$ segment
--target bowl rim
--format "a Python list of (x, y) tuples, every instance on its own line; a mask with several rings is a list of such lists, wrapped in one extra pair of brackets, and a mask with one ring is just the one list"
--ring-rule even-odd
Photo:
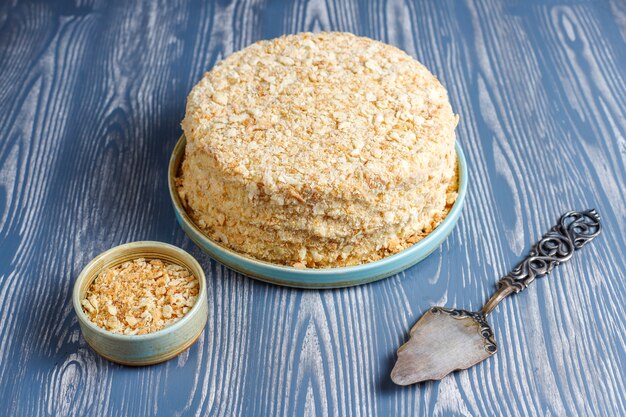
[(193, 221), (183, 206), (176, 188), (175, 180), (183, 160), (186, 141), (184, 132), (177, 142), (172, 152), (168, 167), (168, 186), (171, 200), (178, 217), (184, 221), (188, 227), (194, 231), (204, 245), (210, 246), (214, 251), (222, 251), (243, 264), (255, 264), (269, 272), (287, 272), (314, 277), (325, 277), (333, 275), (342, 275), (367, 271), (373, 268), (382, 268), (390, 264), (394, 264), (401, 259), (408, 256), (410, 252), (418, 252), (421, 248), (426, 247), (438, 239), (440, 235), (447, 232), (448, 227), (453, 227), (460, 215), (467, 192), (468, 182), (467, 164), (464, 153), (457, 140), (455, 143), (455, 148), (458, 164), (459, 185), (456, 199), (451, 209), (441, 223), (425, 237), (409, 247), (397, 253), (375, 261), (352, 266), (324, 268), (300, 268), (263, 261), (235, 251), (220, 244), (208, 237)]
[[(114, 339), (122, 341), (147, 341), (165, 336), (187, 325), (202, 307), (201, 303), (207, 299), (206, 279), (204, 271), (198, 261), (190, 254), (186, 251), (176, 246), (167, 243), (156, 241), (135, 241), (115, 246), (95, 256), (81, 271), (75, 281), (72, 294), (72, 303), (76, 314), (81, 324), (85, 325), (90, 329), (110, 339)], [(195, 303), (187, 313), (180, 320), (173, 324), (157, 331), (141, 335), (127, 335), (114, 333), (100, 327), (91, 321), (84, 312), (80, 303), (81, 299), (80, 291), (81, 283), (90, 276), (95, 274), (91, 273), (97, 263), (102, 259), (110, 256), (115, 253), (131, 249), (140, 249), (143, 248), (148, 248), (157, 252), (159, 248), (167, 248), (174, 251), (177, 255), (183, 258), (199, 271), (200, 276), (195, 277), (199, 280), (200, 290)], [(118, 265), (114, 261), (113, 265)]]

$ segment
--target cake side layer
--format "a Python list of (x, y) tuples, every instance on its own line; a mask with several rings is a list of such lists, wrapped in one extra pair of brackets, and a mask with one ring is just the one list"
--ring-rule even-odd
[[(270, 262), (311, 267), (349, 266), (376, 260), (404, 249), (419, 240), (436, 227), (445, 216), (456, 199), (458, 176), (448, 176), (448, 169), (432, 176), (422, 186), (411, 191), (397, 190), (388, 192), (374, 203), (363, 199), (333, 200), (328, 196), (294, 196), (276, 198), (276, 194), (266, 194), (261, 190), (246, 188), (232, 178), (227, 180), (209, 167), (211, 159), (207, 157), (201, 158), (196, 157), (184, 160), (179, 193), (188, 206), (192, 218), (212, 239), (236, 251)], [(456, 163), (454, 153), (450, 159), (454, 174)]]

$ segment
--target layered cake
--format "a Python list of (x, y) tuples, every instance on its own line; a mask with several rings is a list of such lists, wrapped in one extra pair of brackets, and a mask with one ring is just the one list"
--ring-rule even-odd
[(444, 218), (456, 198), (457, 184), (455, 142), (455, 128), (458, 118), (453, 112), (444, 87), (424, 66), (401, 50), (380, 42), (346, 33), (303, 33), (256, 43), (222, 60), (195, 85), (189, 95), (182, 127), (187, 140), (184, 160), (178, 180), (180, 198), (193, 220), (212, 239), (233, 250), (264, 261), (309, 268), (348, 266), (377, 260), (409, 247), (433, 230)]

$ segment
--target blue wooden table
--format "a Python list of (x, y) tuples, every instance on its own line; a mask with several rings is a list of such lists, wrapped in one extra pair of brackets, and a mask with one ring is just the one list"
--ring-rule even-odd
[[(625, 416), (626, 408), (626, 5), (623, 0), (591, 1), (432, 1), (248, 0), (204, 2), (157, 1), (14, 1), (0, 4), (0, 415), (17, 416), (236, 416), (490, 416)], [(187, 92), (217, 60), (257, 40), (305, 30), (345, 30), (395, 44), (420, 60), (442, 80), (461, 119), (457, 133), (468, 159), (470, 174), (468, 200), (457, 228), (445, 244), (425, 261), (403, 273), (374, 284), (344, 290), (301, 291), (262, 284), (227, 270), (199, 251), (177, 226), (167, 192), (166, 171), (169, 155), (180, 134)], [(207, 272), (210, 310), (206, 331), (191, 349), (172, 361), (144, 369), (114, 365), (96, 355), (83, 341), (70, 301), (71, 287), (80, 269), (97, 253), (124, 242), (150, 239), (182, 246), (198, 258)], [(479, 366), (437, 382), (403, 388), (392, 385), (389, 376), (397, 348), (407, 337), (407, 330), (429, 305), (440, 304), (478, 309), (498, 280), (565, 210), (596, 207), (604, 220), (604, 233), (567, 263), (523, 293), (504, 302), (491, 318), (500, 347), (499, 353)]]

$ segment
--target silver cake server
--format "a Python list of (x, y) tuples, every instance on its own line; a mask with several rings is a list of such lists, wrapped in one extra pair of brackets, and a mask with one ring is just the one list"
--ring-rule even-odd
[(397, 385), (408, 385), (427, 380), (439, 380), (455, 370), (466, 369), (486, 359), (497, 352), (497, 347), (492, 329), (487, 321), (487, 317), (498, 304), (508, 295), (522, 291), (537, 278), (547, 274), (556, 266), (570, 259), (575, 250), (579, 249), (596, 237), (601, 232), (600, 215), (593, 209), (585, 211), (571, 211), (562, 215), (557, 224), (532, 247), (527, 257), (523, 260), (508, 274), (498, 281), (498, 289), (479, 312), (439, 307), (432, 307), (420, 318), (410, 331), (410, 340), (398, 349), (398, 359), (391, 373), (391, 378)]

